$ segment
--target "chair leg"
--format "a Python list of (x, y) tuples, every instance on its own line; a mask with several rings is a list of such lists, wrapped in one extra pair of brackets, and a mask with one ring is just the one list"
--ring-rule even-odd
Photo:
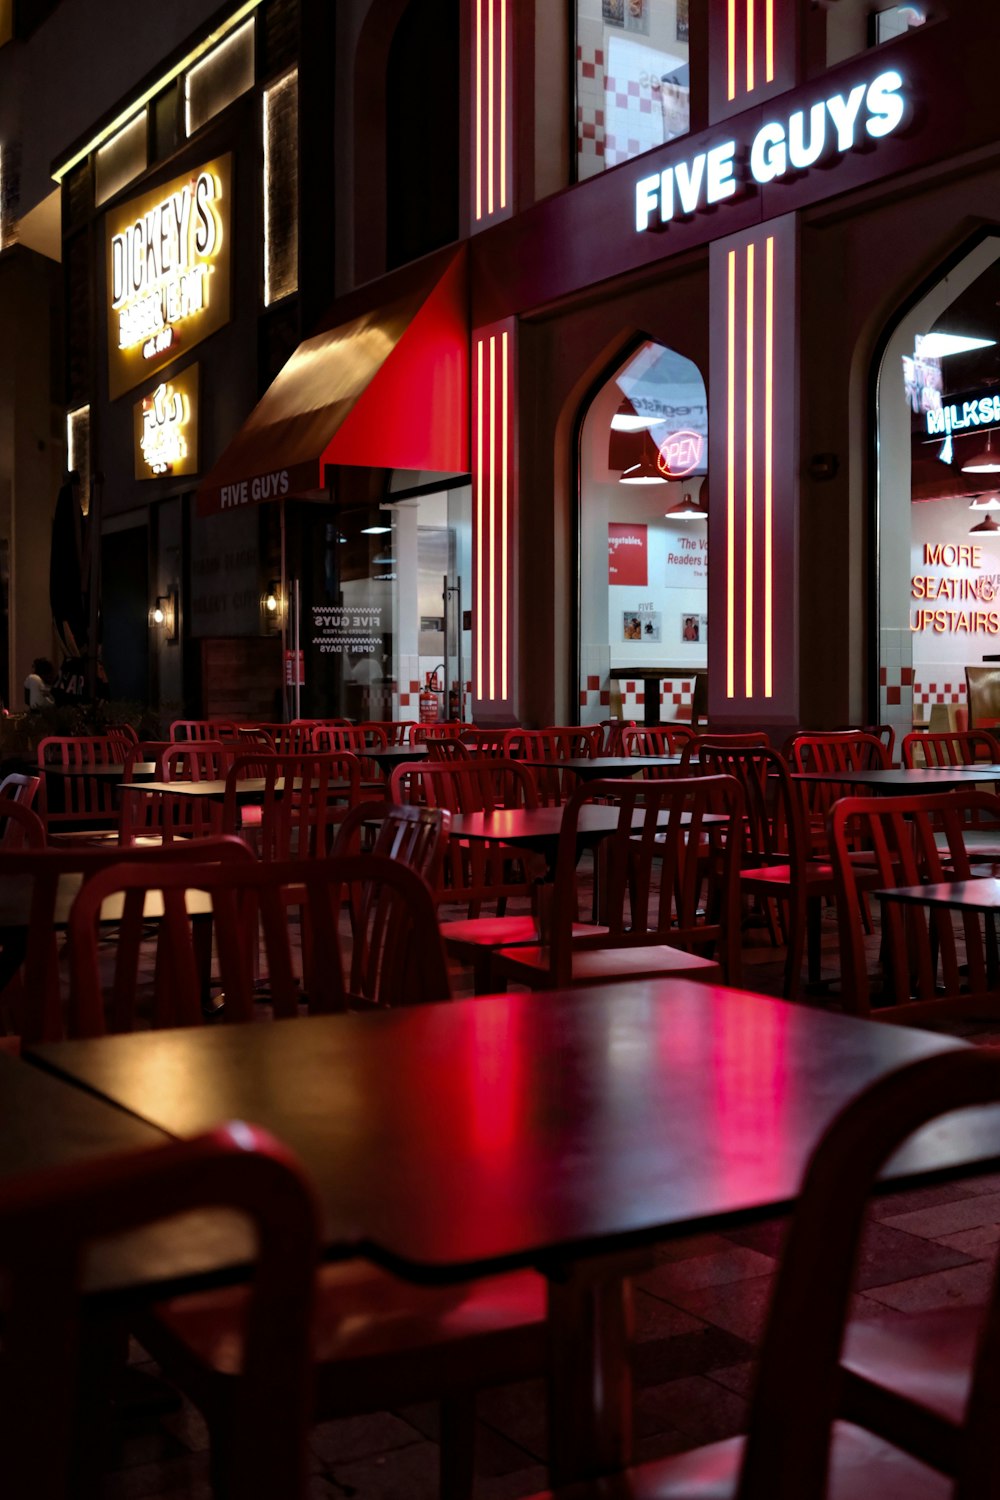
[(821, 932), (822, 902), (816, 898), (806, 902), (806, 919), (808, 956), (807, 960), (809, 981), (814, 984), (819, 982), (821, 975)]
[(464, 1391), (442, 1399), (440, 1434), (440, 1500), (472, 1500), (474, 1481), (476, 1400), (475, 1391)]

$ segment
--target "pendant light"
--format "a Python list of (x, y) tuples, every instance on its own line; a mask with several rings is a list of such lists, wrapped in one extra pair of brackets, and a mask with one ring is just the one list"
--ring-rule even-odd
[(990, 514), (986, 514), (981, 521), (971, 527), (969, 534), (984, 533), (992, 534), (996, 533), (1000, 533), (1000, 527)]
[(612, 430), (620, 432), (630, 432), (647, 430), (656, 423), (658, 419), (641, 416), (637, 411), (632, 401), (626, 396), (622, 400), (615, 414), (610, 421)]
[(990, 511), (1000, 509), (1000, 492), (996, 491), (973, 496), (969, 508), (974, 511)]
[(619, 483), (639, 485), (664, 484), (669, 483), (648, 457), (644, 456), (640, 462), (631, 466), (622, 473)]
[(703, 483), (700, 491), (696, 497), (686, 492), (682, 495), (682, 499), (665, 512), (665, 518), (671, 520), (708, 520), (707, 500), (708, 484), (707, 478)]
[(963, 472), (1000, 472), (1000, 451), (992, 450), (992, 428), (988, 433), (985, 447), (974, 454), (961, 466)]

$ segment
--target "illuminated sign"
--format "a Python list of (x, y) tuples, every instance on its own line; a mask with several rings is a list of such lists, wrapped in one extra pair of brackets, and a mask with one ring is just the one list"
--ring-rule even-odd
[[(1000, 575), (980, 571), (971, 577), (954, 573), (935, 574), (924, 571), (911, 577), (911, 597), (920, 603), (945, 601), (950, 608), (918, 608), (910, 610), (910, 629), (912, 633), (959, 634), (981, 633), (993, 636), (1000, 634), (1000, 613), (996, 608), (984, 609), (982, 605), (995, 605), (1000, 591)], [(922, 558), (924, 568), (967, 569), (981, 570), (985, 567), (982, 547), (972, 544), (924, 543)], [(993, 559), (985, 559), (986, 566)]]
[(858, 84), (846, 95), (838, 94), (819, 101), (807, 110), (796, 110), (787, 119), (765, 121), (756, 132), (745, 161), (739, 156), (737, 140), (729, 140), (639, 180), (635, 187), (635, 231), (660, 230), (676, 218), (686, 218), (729, 199), (750, 183), (765, 185), (866, 146), (898, 130), (905, 120), (904, 80), (898, 71), (886, 70), (867, 84)]
[(659, 442), (657, 464), (660, 472), (669, 478), (679, 478), (691, 473), (697, 468), (701, 461), (703, 449), (703, 436), (697, 432), (684, 430), (671, 433)]
[(161, 382), (133, 408), (135, 477), (139, 479), (196, 473), (198, 469), (198, 413), (199, 367), (195, 364)]
[(943, 435), (969, 428), (1000, 424), (1000, 394), (972, 398), (959, 404), (952, 404), (928, 411), (926, 415), (927, 430), (930, 435)]
[(106, 220), (109, 363), (109, 397), (115, 398), (219, 328), (229, 319), (229, 230), (231, 199), (231, 159), (228, 155), (110, 212)]

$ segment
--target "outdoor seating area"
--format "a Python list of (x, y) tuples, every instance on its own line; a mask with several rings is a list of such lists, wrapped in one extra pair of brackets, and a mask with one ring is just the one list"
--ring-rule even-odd
[[(42, 741), (35, 774), (12, 774), (0, 787), (0, 936), (3, 965), (0, 1101), (11, 1147), (0, 1154), (5, 1469), (18, 1493), (167, 1495), (172, 1462), (194, 1494), (288, 1497), (335, 1493), (459, 1497), (582, 1496), (697, 1493), (710, 1473), (734, 1495), (821, 1495), (827, 1470), (846, 1495), (927, 1496), (993, 1492), (985, 1429), (1000, 1361), (987, 1317), (1000, 1158), (1000, 985), (993, 847), (999, 837), (996, 741), (983, 731), (908, 738), (898, 767), (880, 737), (859, 729), (798, 736), (778, 751), (764, 734), (564, 727), (414, 736), (409, 725), (237, 724), (186, 720), (158, 742), (118, 735)], [(25, 1380), (52, 1386), (43, 1417), (24, 1403)], [(50, 1350), (73, 1349), (54, 1385)]]

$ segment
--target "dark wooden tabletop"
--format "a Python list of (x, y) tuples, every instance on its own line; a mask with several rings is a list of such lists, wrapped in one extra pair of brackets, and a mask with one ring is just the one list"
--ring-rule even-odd
[[(904, 1061), (964, 1044), (942, 1036), (822, 1012), (720, 987), (652, 981), (551, 994), (506, 996), (400, 1009), (381, 1015), (347, 1015), (265, 1024), (145, 1033), (32, 1047), (28, 1060), (109, 1100), (174, 1136), (187, 1137), (232, 1117), (264, 1125), (298, 1151), (319, 1186), (328, 1247), (355, 1247), (417, 1280), (452, 1280), (456, 1275), (534, 1264), (730, 1225), (790, 1207), (815, 1140), (839, 1108), (876, 1077)], [(962, 1162), (1000, 1159), (1000, 1111), (977, 1111), (950, 1118), (915, 1140), (894, 1173), (915, 1181), (957, 1171)], [(150, 1274), (164, 1276), (170, 1268), (162, 1256)]]
[[(67, 779), (88, 778), (121, 782), (125, 769), (124, 764), (106, 764), (89, 766), (44, 766), (44, 774), (48, 777)], [(134, 781), (151, 780), (157, 771), (157, 761), (139, 761), (132, 764), (131, 772)]]
[[(216, 802), (225, 801), (227, 781), (214, 779), (194, 780), (179, 779), (170, 781), (148, 781), (137, 785), (121, 783), (121, 791), (127, 791), (131, 787), (139, 792), (165, 794), (197, 800), (206, 800)], [(238, 804), (243, 805), (262, 801), (266, 790), (266, 778), (245, 777), (236, 782), (236, 799)], [(275, 782), (275, 790), (280, 793), (285, 783), (280, 779)]]
[(981, 877), (965, 880), (949, 881), (889, 889), (876, 889), (870, 893), (884, 900), (889, 900), (911, 905), (925, 905), (952, 909), (987, 913), (1000, 911), (1000, 878)]
[(582, 779), (590, 780), (605, 777), (611, 778), (640, 775), (648, 768), (678, 767), (682, 761), (680, 755), (636, 755), (632, 756), (604, 756), (592, 758), (568, 758), (561, 761), (544, 763), (547, 768), (572, 770)]
[[(107, 1155), (145, 1150), (167, 1143), (168, 1135), (143, 1119), (6, 1053), (0, 1052), (0, 1192), (4, 1179), (56, 1166), (79, 1165)], [(199, 1212), (115, 1240), (89, 1256), (84, 1271), (85, 1290), (106, 1296), (145, 1287), (150, 1277), (165, 1288), (213, 1280), (220, 1265), (232, 1268), (252, 1260), (253, 1245), (250, 1227), (234, 1214)]]
[(977, 782), (1000, 782), (1000, 765), (982, 763), (971, 766), (861, 769), (857, 770), (841, 769), (792, 773), (793, 779), (802, 782), (839, 783), (872, 788), (890, 793), (917, 794), (968, 787), (973, 789)]

